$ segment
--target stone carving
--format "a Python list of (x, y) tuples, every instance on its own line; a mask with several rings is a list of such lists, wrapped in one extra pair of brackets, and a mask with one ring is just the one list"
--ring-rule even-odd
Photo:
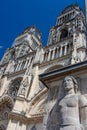
[(1, 76), (4, 72), (4, 67), (3, 67), (1, 68), (0, 69), (0, 78)]
[(71, 64), (73, 64), (81, 62), (81, 59), (78, 53), (77, 52), (77, 48), (75, 44), (73, 51), (72, 52)]
[(21, 84), (20, 91), (19, 89), (19, 94), (17, 95), (21, 95), (25, 96), (26, 95), (26, 91), (28, 86), (31, 86), (32, 81), (33, 77), (33, 75), (31, 74), (27, 75), (26, 74), (22, 81)]
[(67, 76), (63, 81), (63, 87), (62, 85), (64, 92), (61, 98), (58, 99), (55, 105), (50, 112), (48, 119), (47, 126), (47, 130), (82, 130), (87, 129), (86, 127), (87, 123), (87, 100), (83, 94), (82, 96), (79, 92), (78, 94), (78, 84), (75, 78), (71, 76)]

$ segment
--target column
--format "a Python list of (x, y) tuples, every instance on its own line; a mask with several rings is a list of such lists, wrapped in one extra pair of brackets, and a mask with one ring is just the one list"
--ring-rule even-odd
[(31, 58), (31, 56), (27, 65), (27, 67), (30, 66)]
[(48, 58), (47, 61), (50, 61), (51, 50), (49, 50)]
[(67, 43), (65, 44), (64, 55), (68, 54), (67, 53)]
[(48, 52), (46, 51), (45, 55), (46, 53), (45, 57), (45, 61), (47, 61), (48, 56)]
[(16, 122), (12, 122), (10, 119), (8, 126), (6, 130), (19, 130), (19, 122), (14, 121)]
[(19, 121), (16, 126), (15, 130), (20, 130)]
[(44, 62), (44, 54), (46, 53), (42, 52), (42, 58), (41, 63)]
[(30, 72), (31, 70), (31, 66), (30, 68), (31, 64), (30, 65), (32, 57), (30, 57), (30, 59), (28, 63), (26, 73), (24, 74), (28, 75)]
[(62, 46), (61, 44), (60, 53), (60, 58), (62, 55)]
[(44, 60), (44, 50), (42, 48), (41, 53), (41, 57), (40, 62), (41, 64)]
[(24, 60), (20, 61), (20, 64), (18, 70), (21, 70), (21, 66), (23, 61)]
[(28, 61), (29, 58), (27, 58), (27, 60), (25, 64), (24, 68), (26, 68)]
[(67, 47), (67, 54), (69, 54), (70, 48), (70, 44), (68, 42)]
[(57, 53), (56, 58), (60, 57), (58, 56), (60, 55), (58, 49), (59, 51), (59, 47), (57, 47)]
[(26, 130), (26, 124), (22, 124), (22, 126), (21, 130)]
[(10, 120), (8, 125), (7, 130), (11, 130), (11, 129), (12, 123), (11, 125), (11, 120)]
[(20, 70), (19, 69), (19, 67), (21, 62), (19, 60), (18, 66), (17, 64), (16, 71)]
[(52, 60), (55, 59), (55, 48), (53, 49)]

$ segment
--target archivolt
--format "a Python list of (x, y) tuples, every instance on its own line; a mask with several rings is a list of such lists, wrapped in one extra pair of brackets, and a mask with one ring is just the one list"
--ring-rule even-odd
[(0, 106), (1, 106), (6, 103), (6, 105), (7, 103), (9, 107), (12, 108), (14, 104), (13, 100), (10, 96), (6, 95), (0, 98)]
[(45, 89), (42, 91), (36, 96), (35, 97), (31, 103), (29, 111), (30, 114), (36, 113), (34, 114), (39, 113), (43, 113), (44, 108), (46, 100), (47, 94), (47, 89)]
[(5, 130), (5, 128), (3, 124), (0, 124), (0, 130)]

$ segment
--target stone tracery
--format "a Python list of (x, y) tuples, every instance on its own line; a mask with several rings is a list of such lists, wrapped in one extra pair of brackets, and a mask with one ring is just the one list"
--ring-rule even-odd
[(9, 96), (11, 96), (14, 100), (15, 98), (16, 97), (21, 83), (22, 79), (23, 78), (18, 78), (20, 79), (15, 79), (15, 80), (10, 82), (8, 92), (7, 92)]

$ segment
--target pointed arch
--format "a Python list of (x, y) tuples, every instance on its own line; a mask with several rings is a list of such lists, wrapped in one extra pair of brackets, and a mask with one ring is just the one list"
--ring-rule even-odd
[(19, 89), (20, 87), (21, 82), (23, 78), (21, 77), (19, 77), (13, 80), (9, 83), (8, 90), (7, 94), (15, 100), (16, 97)]
[(5, 130), (5, 126), (2, 124), (0, 124), (0, 130)]
[(0, 98), (0, 130), (6, 130), (7, 124), (8, 126), (8, 119), (9, 121), (8, 117), (9, 119), (9, 114), (11, 111), (13, 107), (14, 103), (13, 99), (9, 96), (7, 95), (6, 95)]
[(0, 99), (0, 106), (2, 106), (2, 104), (6, 104), (5, 103), (9, 105), (10, 108), (13, 108), (14, 102), (12, 98), (10, 96), (6, 95), (1, 98)]
[(37, 94), (31, 102), (29, 112), (30, 115), (39, 114), (43, 114), (44, 112), (45, 105), (47, 94), (47, 90), (45, 87), (45, 89), (41, 91), (41, 92)]
[(55, 64), (57, 65), (52, 65), (47, 68), (46, 69), (44, 72), (45, 73), (49, 73), (47, 72), (53, 71), (62, 67), (63, 67), (63, 64)]

